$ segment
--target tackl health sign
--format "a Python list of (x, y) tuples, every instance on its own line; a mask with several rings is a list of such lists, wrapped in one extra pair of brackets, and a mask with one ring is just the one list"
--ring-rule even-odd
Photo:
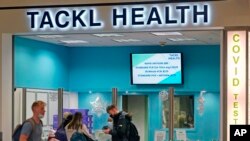
[[(228, 72), (227, 77), (228, 78), (227, 85), (227, 116), (228, 132), (226, 133), (229, 133), (229, 129), (230, 125), (241, 124), (246, 124), (246, 31), (228, 31), (227, 34), (227, 55), (228, 53), (227, 60), (228, 62), (227, 67), (228, 65), (227, 72)], [(229, 139), (229, 134), (228, 136), (228, 141)]]
[(26, 12), (27, 17), (29, 22), (29, 28), (34, 31), (55, 30), (86, 30), (90, 29), (92, 30), (96, 29), (113, 28), (125, 29), (130, 28), (136, 28), (159, 27), (174, 27), (197, 26), (208, 26), (211, 22), (211, 9), (209, 4), (204, 4), (198, 3), (200, 4), (158, 5), (142, 5), (124, 6), (120, 6), (112, 7), (114, 6), (98, 7), (87, 7), (67, 8), (35, 9), (31, 9)]

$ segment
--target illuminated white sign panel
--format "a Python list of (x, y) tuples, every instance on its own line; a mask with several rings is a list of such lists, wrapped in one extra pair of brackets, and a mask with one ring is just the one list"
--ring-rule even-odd
[[(154, 26), (159, 27), (181, 27), (189, 25), (199, 26), (204, 25), (209, 25), (211, 22), (211, 9), (209, 4), (203, 4), (199, 4), (157, 5), (146, 5), (111, 7), (107, 10), (101, 11), (101, 8), (86, 8), (86, 7), (62, 9), (32, 9), (27, 11), (26, 15), (29, 21), (29, 26), (33, 31), (44, 30), (73, 30), (98, 29), (102, 29), (106, 27), (119, 28), (125, 28), (150, 27)], [(109, 17), (102, 16), (100, 15), (108, 15)]]
[(228, 137), (228, 141), (229, 141), (229, 129), (230, 125), (241, 124), (246, 124), (246, 31), (229, 31), (227, 34), (227, 54), (228, 52), (227, 61), (228, 61), (227, 68), (228, 73), (227, 76), (228, 80), (227, 83), (227, 113)]

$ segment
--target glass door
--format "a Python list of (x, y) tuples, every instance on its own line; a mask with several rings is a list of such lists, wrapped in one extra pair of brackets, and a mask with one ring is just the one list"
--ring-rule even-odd
[(187, 136), (187, 132), (192, 131), (194, 131), (195, 127), (194, 120), (194, 95), (177, 95), (175, 96), (174, 97), (174, 106), (173, 110), (174, 118), (174, 140), (178, 141), (187, 140), (196, 140), (194, 139), (190, 139), (193, 137)]

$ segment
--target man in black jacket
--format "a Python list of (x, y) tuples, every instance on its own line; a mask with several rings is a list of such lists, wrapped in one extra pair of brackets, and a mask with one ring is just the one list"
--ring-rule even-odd
[(132, 117), (130, 115), (123, 111), (119, 112), (118, 108), (114, 105), (111, 105), (107, 107), (107, 113), (109, 113), (111, 118), (113, 119), (113, 129), (108, 128), (103, 130), (105, 132), (103, 133), (110, 134), (112, 137), (112, 141), (128, 141), (128, 121), (131, 121), (132, 119)]

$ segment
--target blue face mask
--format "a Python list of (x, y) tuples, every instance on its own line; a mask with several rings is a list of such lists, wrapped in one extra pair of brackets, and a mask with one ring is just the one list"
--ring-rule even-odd
[(108, 122), (108, 127), (112, 129), (113, 125), (113, 122)]
[(39, 119), (45, 118), (44, 117), (44, 115), (40, 114), (38, 115)]
[(108, 122), (108, 126), (113, 126), (113, 122)]

